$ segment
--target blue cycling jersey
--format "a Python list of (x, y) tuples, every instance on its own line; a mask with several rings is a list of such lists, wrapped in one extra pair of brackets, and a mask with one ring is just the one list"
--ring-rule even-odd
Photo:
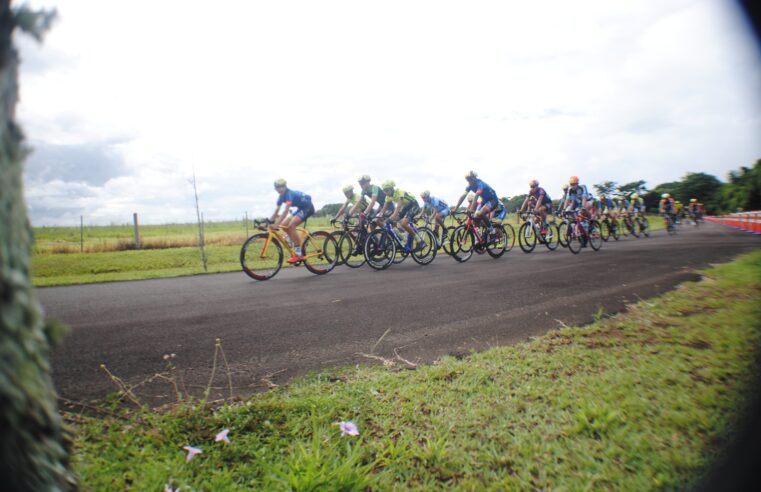
[(437, 210), (441, 212), (449, 209), (447, 203), (442, 200), (435, 197), (431, 196), (428, 201), (423, 200), (423, 209), (428, 208)]
[(477, 179), (475, 184), (466, 187), (466, 192), (476, 192), (481, 191), (481, 198), (484, 203), (493, 200), (498, 200), (497, 195), (493, 188), (492, 188), (482, 180)]
[(289, 189), (288, 188), (283, 195), (279, 196), (277, 202), (277, 206), (287, 202), (291, 202), (291, 206), (295, 207), (300, 209), (309, 207), (312, 204), (310, 196), (302, 192)]

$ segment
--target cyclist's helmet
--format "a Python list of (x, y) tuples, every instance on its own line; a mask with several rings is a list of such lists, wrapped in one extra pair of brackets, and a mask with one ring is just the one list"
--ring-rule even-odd
[(691, 198), (690, 201), (690, 203), (696, 203), (697, 201), (697, 199), (695, 198)]
[(358, 180), (358, 183), (362, 184), (363, 183), (369, 183), (371, 180), (370, 176), (365, 174), (366, 175), (362, 175)]
[(353, 194), (354, 189), (352, 185), (347, 185), (343, 187), (342, 191), (346, 194), (352, 193)]
[(423, 199), (427, 199), (430, 198), (430, 191), (428, 190), (423, 190), (425, 191), (421, 192), (421, 196)]
[(275, 188), (286, 187), (287, 185), (287, 183), (285, 179), (279, 178), (281, 179), (276, 179), (274, 182), (274, 186)]
[(663, 193), (661, 196), (662, 199), (668, 199), (670, 196), (670, 194), (668, 193)]
[(569, 180), (569, 183), (571, 186), (580, 184), (579, 183), (579, 177), (577, 176), (571, 176)]
[(471, 170), (465, 175), (465, 179), (469, 180), (474, 179), (476, 179), (478, 176), (476, 172)]
[(632, 193), (631, 195), (631, 199), (635, 200), (640, 197), (639, 196), (637, 193)]
[(534, 188), (538, 186), (539, 184), (537, 180), (536, 179), (532, 179), (529, 183), (530, 188)]
[(392, 180), (388, 180), (384, 182), (383, 181), (382, 188), (384, 191), (389, 190), (393, 190), (395, 186), (395, 184)]

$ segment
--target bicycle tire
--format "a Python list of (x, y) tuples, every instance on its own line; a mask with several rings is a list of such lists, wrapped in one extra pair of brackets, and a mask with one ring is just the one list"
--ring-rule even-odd
[(629, 223), (631, 225), (626, 227), (630, 230), (630, 232), (635, 238), (639, 238), (639, 234), (637, 230), (636, 220), (635, 222), (632, 218)]
[[(451, 256), (451, 244), (450, 239), (456, 227), (454, 226), (447, 226), (446, 228), (447, 234), (446, 238), (441, 239), (441, 246), (445, 253)], [(443, 236), (443, 230), (442, 233)]]
[(516, 235), (513, 226), (507, 223), (503, 223), (502, 226), (505, 232), (506, 236), (506, 246), (505, 251), (508, 252), (513, 249), (515, 243), (515, 239)]
[[(329, 234), (334, 238), (337, 246), (340, 242), (340, 240), (346, 233), (346, 231), (333, 231)], [(338, 258), (335, 266), (340, 266), (345, 264), (346, 260), (341, 249), (339, 247), (337, 252)]]
[(267, 280), (275, 276), (281, 268), (283, 263), (283, 251), (282, 247), (277, 239), (269, 240), (270, 235), (267, 233), (259, 233), (248, 238), (241, 248), (240, 257), (240, 262), (244, 272), (250, 277), (256, 280), (262, 281)]
[(549, 223), (547, 233), (545, 236), (545, 246), (549, 249), (547, 250), (553, 251), (557, 249), (559, 245), (560, 235), (558, 226), (553, 223)]
[(473, 253), (475, 241), (472, 231), (469, 231), (466, 226), (462, 225), (457, 227), (453, 232), (450, 240), (451, 244), (452, 256), (455, 260), (462, 263), (468, 261), (471, 257)]
[(338, 250), (342, 257), (344, 265), (351, 268), (359, 268), (365, 264), (364, 252), (357, 242), (358, 238), (349, 232), (344, 232), (341, 237), (338, 243)]
[(619, 228), (617, 221), (613, 220), (615, 221), (611, 221), (609, 228), (611, 237), (615, 238), (613, 239), (617, 241), (620, 239)]
[(495, 234), (495, 239), (487, 244), (486, 249), (487, 253), (493, 258), (499, 258), (505, 253), (506, 249), (507, 236), (504, 227), (500, 224), (494, 224)]
[(430, 264), (435, 258), (438, 250), (436, 238), (435, 234), (429, 228), (418, 229), (418, 234), (423, 237), (426, 244), (426, 247), (421, 250), (412, 250), (411, 255), (412, 259), (417, 263), (424, 266)]
[(577, 254), (581, 251), (583, 238), (575, 232), (576, 224), (569, 224), (569, 231), (567, 241), (568, 245), (567, 247), (572, 254)]
[(640, 227), (640, 231), (645, 237), (649, 237), (650, 228), (649, 227), (649, 220), (645, 217), (644, 216), (641, 220)]
[(332, 235), (325, 231), (315, 231), (306, 237), (302, 245), (302, 254), (305, 258), (303, 262), (306, 268), (311, 272), (315, 274), (320, 275), (330, 272), (336, 265), (338, 261), (339, 253), (336, 241)]
[(569, 230), (569, 223), (566, 221), (562, 221), (558, 227), (558, 243), (563, 247), (567, 249), (570, 235)]
[(596, 220), (592, 220), (589, 224), (588, 239), (589, 244), (591, 248), (595, 251), (599, 251), (602, 246), (603, 242), (601, 235), (600, 223)]
[(388, 233), (383, 229), (377, 229), (368, 234), (363, 248), (365, 259), (368, 265), (377, 270), (382, 270), (388, 268), (393, 262), (396, 252), (396, 247), (395, 243)]
[(537, 240), (535, 232), (533, 227), (529, 222), (524, 222), (519, 229), (518, 234), (518, 242), (521, 249), (524, 253), (531, 253), (534, 249), (536, 245)]
[(608, 241), (611, 234), (610, 229), (609, 223), (607, 219), (600, 222), (600, 231), (601, 239), (606, 242)]

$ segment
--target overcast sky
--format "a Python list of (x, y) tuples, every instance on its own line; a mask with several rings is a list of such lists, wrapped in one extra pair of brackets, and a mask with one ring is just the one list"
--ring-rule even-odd
[(649, 186), (680, 179), (686, 172), (706, 172), (725, 180), (727, 172), (761, 159), (761, 65), (756, 43), (735, 3), (715, 0), (484, 2), (412, 1), (176, 1), (59, 0), (29, 2), (32, 7), (57, 7), (59, 19), (41, 45), (27, 37), (16, 35), (22, 61), (19, 118), (33, 152), (26, 162), (26, 196), (33, 225), (78, 225), (81, 214), (87, 224), (128, 223), (136, 211), (143, 223), (192, 222), (195, 216), (191, 175), (196, 174), (201, 209), (208, 221), (271, 214), (277, 197), (271, 181), (283, 176), (292, 188), (311, 194), (317, 207), (342, 200), (341, 188), (366, 173), (377, 183), (393, 178), (400, 188), (416, 194), (425, 189), (453, 204), (465, 186), (464, 174), (472, 168), (503, 197), (526, 193), (528, 180), (536, 177), (554, 198), (570, 174), (579, 175), (583, 184), (644, 179)]

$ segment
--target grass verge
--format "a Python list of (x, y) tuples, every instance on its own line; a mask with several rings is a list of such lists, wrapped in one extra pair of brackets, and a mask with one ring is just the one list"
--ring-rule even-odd
[[(687, 283), (663, 296), (633, 305), (627, 312), (580, 328), (564, 328), (522, 345), (497, 348), (462, 359), (448, 358), (413, 371), (395, 371), (379, 366), (344, 368), (312, 376), (242, 402), (214, 408), (185, 404), (163, 413), (145, 410), (118, 418), (77, 417), (74, 421), (75, 448), (74, 465), (86, 490), (122, 489), (159, 490), (167, 484), (187, 490), (292, 489), (302, 490), (407, 489), (612, 489), (633, 490), (689, 488), (704, 476), (710, 464), (720, 457), (751, 394), (761, 357), (761, 251), (706, 271), (702, 281)], [(354, 421), (361, 435), (342, 437), (337, 421)], [(187, 463), (182, 446), (198, 446), (204, 452)], [(215, 433), (229, 428), (230, 445), (214, 441)]]

